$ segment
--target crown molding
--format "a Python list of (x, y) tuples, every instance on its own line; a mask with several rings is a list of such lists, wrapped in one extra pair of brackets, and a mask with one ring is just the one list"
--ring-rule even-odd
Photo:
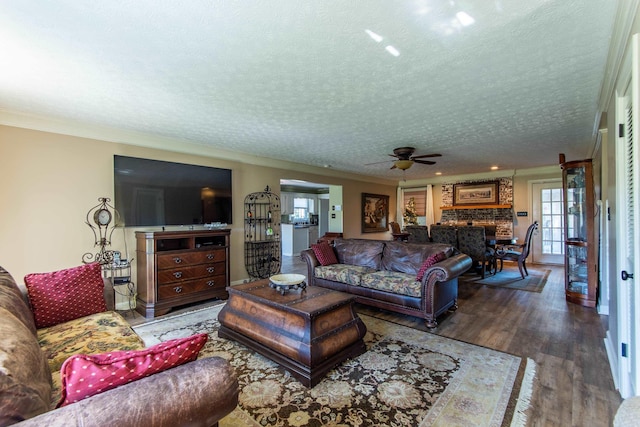
[(597, 134), (600, 123), (600, 117), (602, 112), (606, 112), (614, 94), (617, 80), (631, 33), (633, 24), (637, 17), (640, 0), (621, 0), (617, 2), (616, 15), (613, 24), (613, 28), (605, 70), (603, 81), (599, 95), (598, 112), (594, 125), (593, 136)]

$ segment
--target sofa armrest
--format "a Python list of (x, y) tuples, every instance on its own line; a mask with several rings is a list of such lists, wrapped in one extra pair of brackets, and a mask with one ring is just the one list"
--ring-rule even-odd
[(227, 361), (218, 357), (210, 357), (197, 360), (139, 380), (46, 413), (20, 423), (20, 426), (95, 427), (111, 425), (121, 427), (135, 427), (146, 425), (157, 427), (188, 426), (212, 426), (236, 407), (238, 402), (238, 383), (233, 369)]
[(468, 255), (459, 253), (435, 264), (425, 272), (422, 283), (424, 284), (429, 283), (434, 283), (437, 281), (446, 281), (459, 276), (464, 273), (472, 267), (472, 260)]
[(315, 267), (320, 264), (315, 255), (314, 251), (311, 249), (307, 249), (300, 252), (300, 256), (307, 264), (307, 268), (308, 274), (307, 276), (308, 284), (311, 285), (313, 284), (314, 272)]

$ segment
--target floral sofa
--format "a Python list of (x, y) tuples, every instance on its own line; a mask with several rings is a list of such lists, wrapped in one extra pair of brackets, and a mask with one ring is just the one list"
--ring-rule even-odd
[[(17, 424), (23, 426), (179, 426), (211, 426), (235, 408), (238, 400), (238, 386), (234, 371), (224, 359), (212, 357), (195, 360), (199, 350), (206, 341), (206, 334), (197, 337), (197, 343), (190, 337), (163, 343), (148, 349), (122, 316), (113, 311), (101, 311), (37, 329), (38, 321), (53, 323), (51, 316), (74, 314), (87, 304), (80, 301), (43, 300), (40, 294), (38, 301), (40, 313), (36, 313), (33, 298), (27, 299), (24, 291), (7, 271), (0, 267), (0, 426)], [(99, 287), (103, 301), (97, 301), (97, 307), (106, 306), (104, 295), (113, 295), (113, 289), (106, 289), (97, 266), (97, 277), (102, 283)], [(77, 400), (71, 394), (81, 390), (89, 395)], [(58, 314), (46, 313), (46, 307), (61, 309)], [(157, 365), (168, 364), (174, 367), (165, 370)], [(150, 371), (133, 372), (143, 366)], [(74, 288), (84, 286), (77, 282), (71, 282)], [(106, 372), (108, 376), (95, 379)], [(189, 362), (178, 360), (184, 356)], [(138, 375), (140, 379), (132, 379), (132, 375)], [(83, 289), (83, 295), (92, 292)], [(98, 392), (99, 386), (107, 391)], [(83, 377), (85, 371), (92, 373)]]
[(357, 302), (425, 319), (428, 327), (432, 328), (437, 326), (436, 317), (448, 310), (457, 309), (458, 277), (472, 266), (471, 258), (466, 255), (458, 253), (456, 249), (450, 245), (429, 243), (418, 244), (395, 241), (388, 241), (357, 239), (336, 239), (333, 246), (318, 244), (300, 254), (307, 264), (309, 284), (337, 290), (355, 295)]

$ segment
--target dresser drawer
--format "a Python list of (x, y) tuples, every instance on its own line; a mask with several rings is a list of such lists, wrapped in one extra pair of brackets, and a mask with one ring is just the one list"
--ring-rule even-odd
[(217, 249), (186, 252), (182, 253), (177, 252), (177, 253), (157, 255), (157, 265), (159, 270), (174, 268), (180, 266), (184, 266), (208, 263), (219, 261), (224, 261), (226, 256), (225, 249), (221, 248), (222, 249)]
[(157, 274), (157, 281), (159, 285), (205, 277), (210, 277), (220, 275), (225, 275), (226, 271), (226, 266), (224, 262), (218, 262), (220, 263), (200, 264), (201, 265), (186, 266), (163, 270), (159, 270)]
[(176, 282), (171, 284), (162, 285), (158, 287), (158, 300), (165, 300), (177, 298), (186, 295), (199, 292), (203, 292), (215, 289), (224, 289), (226, 286), (226, 278), (224, 274), (210, 277), (180, 282)]

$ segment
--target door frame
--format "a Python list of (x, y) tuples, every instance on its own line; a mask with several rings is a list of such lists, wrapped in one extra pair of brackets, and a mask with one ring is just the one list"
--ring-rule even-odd
[[(632, 134), (631, 146), (636, 148), (632, 153), (632, 186), (635, 202), (630, 213), (626, 201), (628, 197), (627, 174), (627, 138), (616, 131), (615, 139), (616, 167), (616, 193), (618, 221), (616, 223), (616, 233), (618, 237), (616, 244), (617, 261), (616, 265), (618, 314), (617, 318), (618, 338), (615, 349), (616, 365), (616, 375), (621, 396), (625, 398), (638, 394), (640, 386), (640, 328), (636, 325), (640, 311), (640, 293), (634, 288), (634, 280), (621, 280), (622, 270), (635, 274), (634, 267), (640, 265), (640, 250), (635, 248), (631, 257), (627, 245), (640, 243), (640, 227), (637, 223), (640, 218), (640, 209), (638, 197), (640, 180), (638, 145), (640, 94), (640, 66), (638, 62), (640, 58), (639, 36), (635, 33), (632, 37), (631, 48), (620, 73), (620, 83), (616, 91), (616, 124), (627, 124), (627, 109), (631, 107), (633, 132), (624, 132)], [(629, 228), (631, 215), (634, 220), (631, 231)], [(625, 347), (627, 354), (622, 354)]]

